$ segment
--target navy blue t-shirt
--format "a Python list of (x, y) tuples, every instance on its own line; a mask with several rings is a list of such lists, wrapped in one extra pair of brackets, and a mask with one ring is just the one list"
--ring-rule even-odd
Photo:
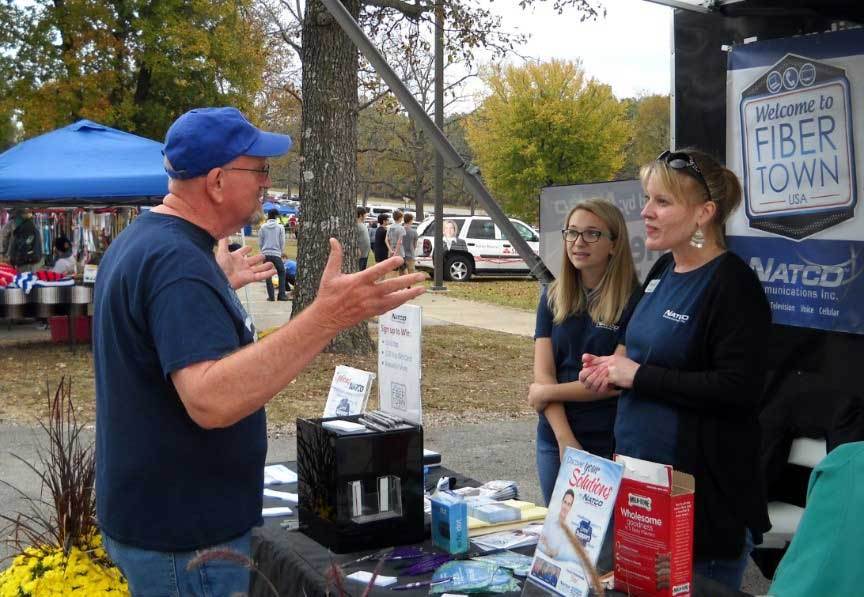
[[(626, 326), (625, 342), (628, 358), (640, 364), (649, 364), (670, 369), (683, 369), (687, 362), (694, 331), (695, 321), (702, 297), (712, 278), (720, 260), (715, 259), (695, 270), (684, 273), (674, 273), (674, 260), (670, 259), (669, 264), (658, 277), (649, 281)], [(674, 466), (678, 433), (678, 416), (675, 407), (668, 404), (642, 399), (634, 389), (623, 391), (619, 400), (615, 429), (616, 453)]]
[[(594, 322), (586, 312), (569, 316), (559, 325), (554, 324), (554, 315), (548, 305), (547, 294), (544, 288), (537, 308), (535, 339), (548, 337), (551, 341), (558, 384), (578, 381), (582, 365), (582, 354), (587, 353), (601, 356), (612, 354), (618, 344), (619, 326)], [(566, 415), (575, 436), (587, 451), (598, 453), (608, 451), (611, 447), (611, 437), (616, 414), (616, 397), (601, 400), (586, 402), (568, 401), (563, 403)], [(538, 434), (552, 443), (556, 441), (551, 426), (541, 412)]]
[(170, 379), (170, 374), (194, 363), (218, 359), (255, 340), (254, 326), (213, 256), (214, 240), (205, 230), (177, 217), (149, 212), (140, 216), (114, 240), (100, 264), (95, 291), (93, 343), (97, 404), (96, 443), (96, 489), (98, 521), (104, 532), (119, 541), (147, 549), (166, 551), (190, 550), (219, 543), (241, 535), (261, 521), (263, 469), (266, 452), (266, 421), (263, 409), (227, 428), (208, 430), (201, 428), (188, 415)]

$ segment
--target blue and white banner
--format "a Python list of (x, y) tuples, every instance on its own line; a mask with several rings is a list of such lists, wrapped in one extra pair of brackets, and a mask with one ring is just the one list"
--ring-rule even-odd
[(727, 227), (730, 248), (747, 261), (760, 278), (772, 307), (774, 323), (864, 334), (864, 220), (858, 212), (864, 173), (864, 147), (856, 146), (864, 134), (864, 30), (851, 30), (739, 45), (730, 53), (727, 77), (727, 165), (740, 176), (744, 192), (744, 206), (731, 217)]

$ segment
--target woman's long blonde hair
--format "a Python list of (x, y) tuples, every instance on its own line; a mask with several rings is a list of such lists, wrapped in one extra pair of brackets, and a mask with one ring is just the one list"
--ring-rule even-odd
[(561, 271), (558, 277), (548, 288), (547, 297), (549, 307), (553, 314), (555, 324), (561, 324), (567, 317), (587, 311), (593, 321), (613, 325), (619, 320), (633, 291), (638, 284), (625, 221), (621, 212), (614, 204), (602, 199), (589, 199), (581, 202), (569, 212), (565, 220), (565, 228), (574, 213), (578, 210), (584, 210), (600, 218), (608, 228), (615, 247), (602, 278), (589, 297), (582, 281), (580, 273), (573, 265), (568, 255), (566, 244), (564, 248)]

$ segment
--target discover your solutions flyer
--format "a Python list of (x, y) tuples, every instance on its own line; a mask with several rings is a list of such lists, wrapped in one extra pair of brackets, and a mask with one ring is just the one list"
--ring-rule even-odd
[(596, 565), (614, 506), (623, 473), (622, 465), (573, 448), (567, 448), (561, 465), (529, 576), (530, 580), (566, 597), (583, 597), (589, 594), (590, 580), (583, 568), (572, 540), (576, 540), (582, 545), (591, 564)]

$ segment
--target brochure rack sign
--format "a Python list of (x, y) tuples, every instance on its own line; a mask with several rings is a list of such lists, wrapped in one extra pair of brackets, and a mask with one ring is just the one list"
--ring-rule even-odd
[(756, 42), (735, 47), (729, 57), (727, 80), (727, 164), (742, 180), (744, 206), (731, 215), (727, 226), (728, 246), (749, 264), (762, 283), (772, 309), (773, 323), (864, 334), (864, 225), (859, 206), (862, 190), (864, 111), (864, 30), (848, 30), (822, 34)]
[(420, 387), (421, 375), (421, 329), (422, 312), (420, 306), (410, 305), (403, 305), (379, 316), (378, 360), (379, 372), (379, 401), (380, 409), (418, 425), (422, 424), (421, 393)]
[(324, 411), (323, 417), (327, 418), (332, 417), (356, 415), (362, 413), (365, 409), (372, 382), (375, 377), (373, 373), (341, 365), (336, 367)]
[(550, 501), (548, 510), (529, 575), (529, 579), (556, 594), (571, 597), (583, 597), (589, 594), (590, 580), (581, 563), (574, 545), (574, 541), (581, 545), (592, 565), (596, 565), (607, 530), (623, 474), (623, 467), (619, 464), (573, 448), (567, 447)]

